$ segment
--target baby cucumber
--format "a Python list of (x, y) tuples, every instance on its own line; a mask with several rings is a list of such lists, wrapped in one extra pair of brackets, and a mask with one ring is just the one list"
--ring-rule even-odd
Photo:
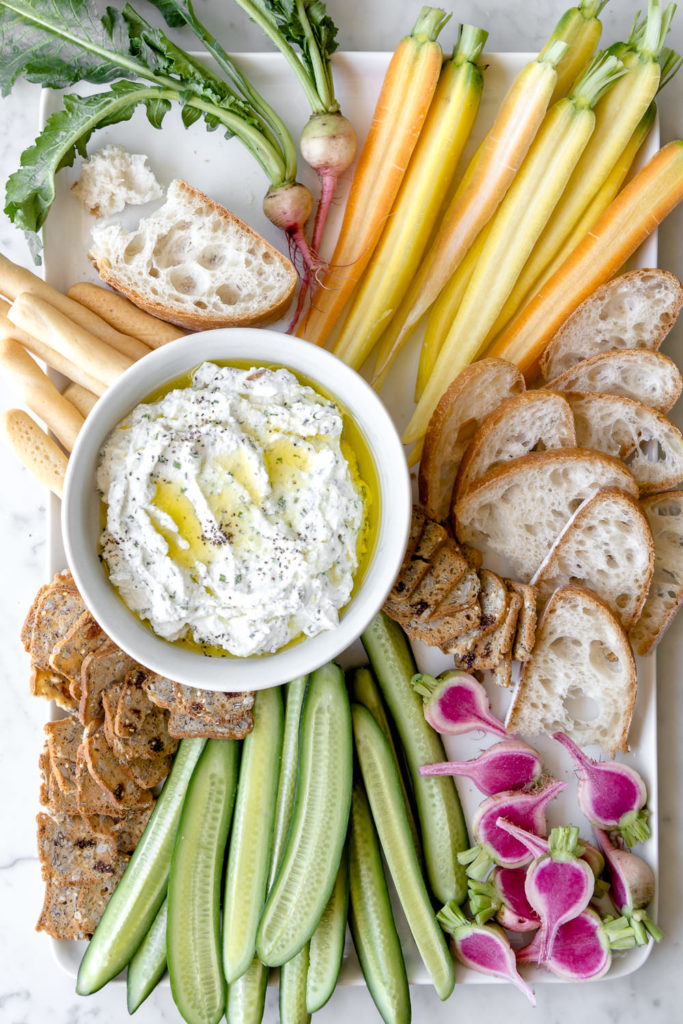
[(255, 956), (246, 972), (238, 979), (228, 987), (226, 1017), (228, 1024), (261, 1024), (263, 1017), (269, 969)]
[(301, 709), (309, 678), (308, 676), (302, 676), (288, 683), (285, 688), (285, 716), (281, 763), (278, 786), (268, 887), (269, 892), (275, 880), (288, 834), (295, 797), (298, 762), (298, 745)]
[(307, 977), (309, 966), (309, 946), (307, 942), (293, 959), (283, 964), (280, 971), (279, 990), (279, 1016), (280, 1024), (308, 1024), (311, 1018), (306, 1006), (307, 982)]
[(310, 939), (321, 917), (333, 889), (346, 836), (352, 784), (352, 742), (350, 709), (343, 673), (339, 667), (331, 663), (314, 672), (308, 685), (302, 706), (299, 737), (297, 782), (291, 824), (279, 869), (264, 909), (257, 936), (256, 950), (262, 962), (270, 966), (279, 966), (292, 959)]
[(167, 900), (165, 899), (146, 936), (128, 966), (126, 982), (127, 986), (127, 1005), (129, 1014), (133, 1014), (153, 990), (165, 972), (167, 963), (166, 950), (167, 908)]
[(424, 858), (418, 829), (413, 810), (413, 801), (404, 777), (405, 757), (400, 758), (395, 742), (385, 703), (372, 671), (369, 667), (363, 666), (352, 670), (349, 691), (351, 701), (365, 705), (382, 729), (389, 742), (396, 761), (410, 827), (421, 868), (424, 868)]
[(334, 991), (341, 967), (343, 956), (348, 908), (348, 858), (345, 850), (342, 857), (334, 888), (318, 925), (310, 941), (306, 999), (307, 1011), (312, 1014), (321, 1008), (329, 999)]
[(238, 786), (229, 847), (223, 906), (223, 964), (226, 980), (229, 986), (246, 971), (254, 957), (257, 930), (266, 897), (280, 765), (284, 719), (282, 694), (279, 686), (256, 692), (253, 711), (254, 727), (243, 741)]
[(387, 863), (402, 907), (415, 942), (440, 998), (445, 999), (450, 995), (455, 981), (453, 961), (443, 934), (437, 921), (419, 865), (412, 840), (396, 766), (391, 749), (381, 729), (368, 709), (355, 703), (352, 708), (353, 728), (358, 759), (373, 818)]
[(364, 632), (361, 638), (394, 721), (408, 762), (418, 814), (427, 875), (431, 890), (440, 904), (453, 900), (460, 904), (467, 896), (467, 882), (464, 867), (458, 863), (457, 854), (469, 848), (469, 841), (462, 809), (453, 779), (448, 776), (423, 778), (419, 773), (420, 765), (446, 760), (443, 744), (439, 736), (425, 720), (422, 700), (411, 686), (411, 678), (417, 670), (408, 642), (400, 626), (381, 611)]
[(167, 956), (172, 995), (179, 1011), (188, 1024), (218, 1024), (225, 1009), (226, 986), (221, 963), (220, 918), (220, 891), (226, 844), (236, 789), (240, 743), (234, 740), (210, 739), (194, 771), (183, 807), (173, 851), (168, 887)]
[(118, 974), (130, 960), (151, 927), (166, 893), (172, 851), (184, 799), (192, 774), (206, 742), (202, 739), (185, 739), (180, 743), (170, 772), (141, 839), (101, 918), (80, 965), (76, 988), (77, 994), (86, 995), (96, 991)]
[(366, 983), (379, 1012), (386, 1024), (409, 1024), (411, 1017), (410, 997), (406, 969), (399, 939), (395, 926), (382, 861), (379, 843), (365, 792), (361, 783), (358, 779), (353, 787), (349, 840), (349, 882), (350, 894), (349, 921), (353, 940)]

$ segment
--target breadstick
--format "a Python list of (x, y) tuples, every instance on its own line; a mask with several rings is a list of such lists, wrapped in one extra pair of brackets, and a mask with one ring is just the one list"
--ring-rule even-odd
[(49, 366), (66, 377), (99, 396), (106, 390), (106, 386), (99, 380), (91, 375), (82, 367), (58, 353), (47, 344), (34, 338), (29, 334), (17, 327), (7, 317), (11, 306), (0, 298), (0, 338), (10, 338), (22, 344), (26, 350), (45, 362)]
[(14, 301), (20, 293), (27, 292), (41, 298), (88, 332), (118, 351), (134, 360), (143, 356), (149, 352), (149, 348), (138, 339), (131, 337), (116, 330), (90, 310), (66, 296), (39, 278), (30, 271), (13, 263), (0, 254), (0, 294)]
[(62, 497), (64, 481), (67, 465), (67, 457), (64, 453), (35, 422), (27, 413), (19, 409), (12, 409), (3, 413), (0, 423), (6, 439), (17, 456), (23, 463), (38, 479), (41, 483), (49, 487), (58, 497)]
[(109, 387), (134, 361), (117, 351), (75, 323), (40, 297), (30, 293), (20, 293), (10, 308), (9, 319), (17, 326), (51, 347), (73, 363), (83, 366), (87, 372)]
[(139, 339), (153, 349), (160, 347), (170, 341), (186, 336), (186, 332), (142, 310), (128, 299), (107, 288), (84, 282), (80, 282), (69, 288), (67, 295), (98, 315), (113, 327)]
[(18, 342), (10, 339), (3, 339), (0, 343), (0, 365), (7, 370), (19, 387), (24, 402), (48, 427), (67, 451), (72, 451), (77, 435), (84, 422), (84, 417), (68, 399), (62, 396), (53, 383)]
[(97, 401), (98, 396), (81, 385), (72, 382), (65, 387), (62, 393), (65, 398), (74, 405), (84, 418), (88, 416), (89, 413)]

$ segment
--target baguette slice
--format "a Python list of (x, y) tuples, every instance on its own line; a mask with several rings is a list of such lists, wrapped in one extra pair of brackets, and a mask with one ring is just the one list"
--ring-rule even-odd
[(565, 393), (573, 412), (578, 446), (584, 448), (594, 449), (624, 460), (643, 494), (674, 488), (683, 478), (683, 436), (678, 428), (662, 414), (639, 402), (624, 397), (612, 395)]
[(634, 657), (625, 632), (606, 604), (592, 592), (581, 587), (567, 586), (555, 591), (540, 621), (532, 659), (524, 664), (506, 719), (506, 728), (512, 733), (528, 736), (564, 732), (581, 746), (596, 742), (610, 756), (627, 748), (627, 738), (636, 695), (636, 674)]
[(675, 323), (683, 302), (683, 287), (674, 275), (660, 269), (640, 269), (617, 276), (600, 287), (582, 303), (564, 323), (547, 347), (541, 359), (541, 371), (546, 380), (553, 379), (581, 360), (615, 349), (629, 349), (640, 348), (656, 350)]
[(641, 504), (650, 524), (654, 543), (654, 572), (650, 589), (639, 620), (631, 630), (630, 637), (636, 653), (642, 656), (649, 654), (657, 644), (683, 602), (683, 491), (676, 491), (644, 498)]
[(448, 517), (453, 489), (460, 462), (475, 432), (486, 417), (506, 399), (525, 390), (524, 378), (516, 366), (504, 360), (488, 358), (477, 361), (460, 373), (443, 394), (429, 422), (420, 463), (418, 482), (420, 501), (431, 518), (442, 521)]
[(173, 180), (169, 186), (165, 203), (155, 214), (141, 221), (132, 233), (115, 224), (94, 228), (89, 256), (104, 281), (148, 313), (190, 330), (253, 325), (276, 319), (288, 309), (297, 281), (297, 273), (291, 262), (246, 224), (225, 208), (181, 180)]
[(453, 508), (454, 528), (459, 542), (471, 544), (483, 550), (485, 563), (493, 552), (508, 561), (513, 577), (527, 583), (546, 557), (557, 537), (580, 503), (600, 489), (614, 487), (637, 497), (638, 487), (629, 471), (620, 461), (601, 453), (572, 448), (529, 454), (486, 473)]
[(520, 394), (506, 400), (486, 418), (477, 431), (465, 454), (459, 468), (455, 492), (456, 499), (462, 497), (476, 480), (480, 479), (487, 471), (501, 464), (534, 451), (576, 446), (574, 420), (571, 409), (563, 397), (548, 390), (539, 389)]
[(667, 413), (680, 396), (683, 386), (683, 378), (675, 363), (662, 353), (640, 349), (624, 349), (603, 353), (577, 363), (548, 383), (548, 389), (563, 392), (599, 393), (618, 395), (638, 401), (653, 408), (662, 413)]
[(543, 608), (555, 590), (568, 584), (577, 585), (591, 589), (608, 605), (627, 631), (638, 618), (647, 596), (654, 567), (654, 546), (648, 521), (637, 502), (622, 491), (607, 488), (583, 502), (569, 521), (530, 582), (538, 588), (538, 601)]

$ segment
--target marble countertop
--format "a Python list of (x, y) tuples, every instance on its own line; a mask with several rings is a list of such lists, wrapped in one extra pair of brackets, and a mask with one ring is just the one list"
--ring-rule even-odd
[[(2, 447), (0, 451), (0, 529), (3, 585), (0, 589), (0, 685), (5, 692), (0, 763), (3, 786), (3, 824), (0, 830), (0, 902), (3, 924), (0, 934), (0, 1024), (83, 1024), (87, 1021), (123, 1022), (128, 1019), (123, 988), (112, 985), (86, 1000), (74, 995), (74, 980), (62, 972), (52, 957), (48, 938), (33, 930), (42, 904), (42, 886), (35, 847), (38, 782), (37, 761), (46, 707), (28, 695), (28, 663), (17, 636), (29, 603), (45, 576), (46, 538), (46, 494)], [(660, 922), (666, 937), (639, 971), (619, 980), (580, 985), (538, 984), (535, 1012), (510, 987), (493, 985), (462, 986), (442, 1005), (430, 987), (412, 987), (413, 1020), (437, 1024), (457, 1017), (492, 1024), (513, 1014), (515, 1020), (563, 1024), (578, 1020), (588, 1024), (626, 1019), (654, 1024), (667, 1024), (680, 1018), (682, 1000), (683, 892), (680, 851), (683, 846), (683, 805), (678, 787), (683, 776), (683, 692), (679, 683), (683, 656), (683, 622), (662, 641), (658, 657), (660, 811)], [(454, 18), (488, 28), (490, 51), (538, 50), (561, 12), (561, 0), (460, 0)], [(347, 50), (389, 50), (413, 22), (421, 5), (415, 0), (328, 0), (328, 8), (340, 27), (340, 45)], [(33, 140), (38, 124), (39, 88), (21, 83), (0, 104), (0, 181), (18, 166), (20, 152)], [(262, 37), (235, 5), (215, 0), (196, 3), (206, 23), (232, 51), (264, 49)], [(353, 1020), (361, 1024), (379, 1019), (365, 988), (338, 988), (329, 1003), (316, 1017), (321, 1023)], [(683, 205), (660, 228), (659, 264), (683, 278)], [(659, 101), (662, 142), (683, 137), (683, 71), (666, 89)], [(624, 39), (638, 5), (634, 0), (612, 0), (603, 13), (606, 40)], [(180, 1021), (167, 988), (157, 990), (136, 1014), (140, 1022)], [(0, 214), (0, 251), (16, 262), (31, 266), (23, 236)], [(683, 325), (680, 321), (663, 347), (683, 365)], [(683, 15), (680, 11), (668, 44), (683, 51)], [(16, 405), (16, 398), (5, 381), (0, 379), (0, 408)], [(264, 1021), (278, 1020), (276, 990), (270, 989)], [(674, 416), (683, 427), (682, 402)]]

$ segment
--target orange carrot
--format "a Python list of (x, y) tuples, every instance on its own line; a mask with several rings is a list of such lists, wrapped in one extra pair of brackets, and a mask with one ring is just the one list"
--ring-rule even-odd
[(297, 334), (320, 345), (324, 343), (372, 255), (399, 188), (422, 127), (439, 78), (443, 55), (436, 37), (450, 16), (440, 9), (424, 7), (411, 34), (403, 39), (395, 51), (384, 79), (368, 136), (361, 152), (353, 178), (341, 229), (327, 274), (313, 298), (307, 315)]
[(530, 380), (535, 376), (542, 352), (562, 324), (586, 297), (615, 274), (628, 258), (683, 198), (683, 139), (665, 145), (616, 197), (588, 234), (533, 299), (498, 337), (486, 354), (509, 360), (516, 364)]

